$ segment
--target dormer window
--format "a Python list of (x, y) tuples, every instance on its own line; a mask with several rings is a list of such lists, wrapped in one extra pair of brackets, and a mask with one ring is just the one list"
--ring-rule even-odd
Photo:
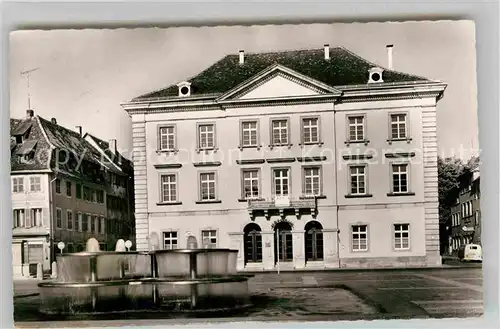
[(383, 75), (383, 69), (378, 67), (371, 67), (369, 71), (369, 79), (368, 83), (379, 83), (383, 82), (382, 73)]
[(186, 97), (191, 95), (191, 86), (190, 88), (191, 83), (185, 81), (178, 84), (177, 83), (179, 93), (179, 97)]
[(17, 157), (18, 156), (21, 163), (28, 163), (34, 159), (35, 148), (38, 141), (34, 140), (30, 140), (28, 141), (24, 141), (21, 146), (16, 152)]

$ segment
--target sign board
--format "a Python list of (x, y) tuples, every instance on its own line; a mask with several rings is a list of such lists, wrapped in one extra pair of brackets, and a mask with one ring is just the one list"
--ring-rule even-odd
[(278, 207), (282, 207), (289, 206), (290, 204), (290, 200), (289, 196), (285, 196), (277, 195), (275, 197), (275, 206)]
[(125, 243), (125, 247), (128, 249), (130, 249), (132, 246), (132, 242), (129, 240), (128, 239)]
[(65, 243), (61, 241), (61, 242), (58, 243), (57, 247), (62, 251), (65, 247)]
[(462, 229), (464, 232), (471, 232), (475, 230), (473, 227), (471, 227), (463, 226)]

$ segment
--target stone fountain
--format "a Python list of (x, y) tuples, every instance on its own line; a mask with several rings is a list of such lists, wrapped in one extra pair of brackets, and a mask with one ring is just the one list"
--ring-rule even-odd
[(162, 250), (157, 248), (157, 240), (150, 244), (150, 251), (140, 252), (126, 252), (123, 239), (118, 241), (114, 252), (100, 252), (98, 241), (92, 238), (87, 241), (86, 251), (75, 253), (57, 255), (57, 279), (39, 284), (41, 299), (40, 313), (49, 314), (67, 315), (86, 314), (104, 314), (120, 312), (163, 311), (173, 312), (220, 311), (249, 307), (248, 275), (238, 275), (236, 271), (237, 250), (223, 249), (184, 249)]

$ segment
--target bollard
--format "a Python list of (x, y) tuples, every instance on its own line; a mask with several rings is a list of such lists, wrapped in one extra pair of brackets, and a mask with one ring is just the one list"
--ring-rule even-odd
[(41, 280), (42, 278), (43, 280), (43, 270), (42, 265), (41, 263), (37, 263), (37, 269), (36, 278)]
[(52, 269), (51, 278), (55, 279), (56, 277), (57, 279), (57, 265), (56, 261), (53, 261), (52, 264)]

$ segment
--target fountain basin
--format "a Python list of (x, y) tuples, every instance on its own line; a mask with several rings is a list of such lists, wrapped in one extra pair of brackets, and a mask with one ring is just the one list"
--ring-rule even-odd
[(136, 280), (125, 280), (105, 281), (90, 283), (74, 283), (52, 282), (40, 283), (41, 299), (40, 312), (47, 314), (69, 315), (80, 314), (98, 314), (114, 312), (135, 311), (194, 311), (234, 309), (249, 306), (249, 300), (247, 280), (249, 276), (229, 276), (231, 277), (208, 278), (192, 280), (158, 279), (147, 278)]

